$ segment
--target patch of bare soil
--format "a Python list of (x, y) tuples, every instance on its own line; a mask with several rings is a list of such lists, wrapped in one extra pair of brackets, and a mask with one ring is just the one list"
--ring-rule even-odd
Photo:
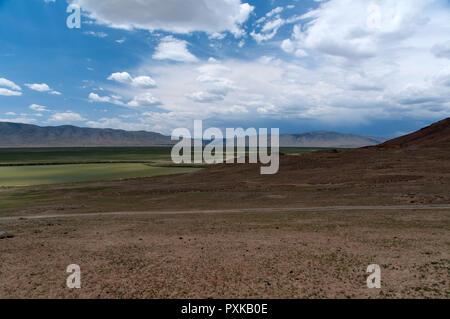
[[(449, 280), (450, 258), (449, 249), (450, 211), (375, 211), (329, 212), (208, 214), (129, 216), (98, 216), (41, 220), (18, 220), (1, 224), (15, 234), (14, 238), (0, 240), (0, 298), (273, 298), (450, 298)], [(66, 287), (66, 267), (70, 264), (79, 264), (82, 272), (82, 289), (72, 291)], [(366, 269), (369, 264), (379, 264), (382, 269), (382, 289), (368, 289), (366, 283)]]

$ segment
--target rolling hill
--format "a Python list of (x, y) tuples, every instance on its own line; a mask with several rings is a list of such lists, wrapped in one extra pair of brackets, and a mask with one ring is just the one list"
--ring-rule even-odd
[[(83, 128), (72, 126), (42, 127), (34, 125), (4, 122), (0, 122), (0, 147), (108, 147), (133, 146), (138, 147), (167, 146), (174, 145), (169, 137), (158, 133), (142, 131), (128, 131), (112, 129)], [(386, 141), (385, 139), (351, 134), (345, 134), (321, 131), (316, 132), (280, 135), (280, 146), (285, 147), (299, 147), (352, 148), (377, 145)]]
[(379, 147), (384, 148), (393, 148), (414, 147), (418, 147), (444, 145), (450, 143), (450, 117), (443, 120), (433, 124), (420, 130), (410, 134), (391, 140), (379, 145)]
[(42, 127), (34, 125), (3, 122), (0, 122), (0, 147), (85, 147), (118, 146), (168, 146), (172, 144), (169, 137), (156, 133), (143, 131), (131, 132), (122, 130), (87, 128), (83, 128), (72, 126)]

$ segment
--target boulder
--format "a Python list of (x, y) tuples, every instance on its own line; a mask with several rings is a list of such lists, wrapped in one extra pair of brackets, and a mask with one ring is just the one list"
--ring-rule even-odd
[(0, 239), (11, 238), (15, 237), (14, 236), (14, 235), (11, 234), (4, 231), (0, 231)]

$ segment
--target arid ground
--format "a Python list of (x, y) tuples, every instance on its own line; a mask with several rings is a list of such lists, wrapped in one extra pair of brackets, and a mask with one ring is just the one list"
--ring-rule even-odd
[[(181, 176), (158, 177), (106, 182), (9, 188), (0, 189), (0, 231), (11, 233), (15, 237), (0, 240), (0, 298), (92, 297), (107, 298), (370, 298), (450, 298), (450, 138), (428, 142), (430, 134), (420, 132), (428, 139), (424, 145), (416, 140), (357, 150), (323, 151), (299, 155), (282, 156), (279, 175), (262, 176), (255, 165), (219, 165)], [(68, 264), (79, 264), (82, 271), (82, 289), (70, 290), (65, 286)], [(368, 289), (366, 285), (366, 267), (371, 264), (379, 264), (382, 269), (382, 289)]]

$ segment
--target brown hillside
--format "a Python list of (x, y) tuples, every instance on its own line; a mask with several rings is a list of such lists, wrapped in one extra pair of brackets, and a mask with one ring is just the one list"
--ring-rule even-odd
[(386, 148), (396, 148), (416, 146), (436, 146), (442, 144), (448, 144), (450, 141), (450, 117), (439, 122), (435, 123), (416, 132), (391, 140), (379, 145), (379, 147)]

